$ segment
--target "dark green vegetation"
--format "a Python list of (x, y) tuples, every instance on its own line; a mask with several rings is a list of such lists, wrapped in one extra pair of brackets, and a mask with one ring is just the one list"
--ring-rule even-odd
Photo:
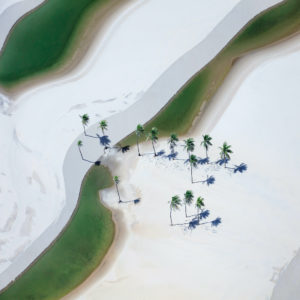
[[(223, 51), (188, 82), (161, 112), (145, 125), (145, 130), (149, 132), (152, 127), (158, 127), (160, 131), (160, 136), (169, 136), (172, 132), (176, 132), (180, 135), (185, 133), (191, 126), (193, 122), (199, 113), (202, 103), (212, 97), (225, 78), (227, 74), (230, 70), (235, 60), (241, 57), (250, 51), (270, 44), (276, 42), (297, 32), (300, 30), (300, 0), (289, 0), (282, 4), (261, 14), (257, 17), (235, 38), (231, 41)], [(132, 134), (121, 143), (133, 145), (135, 140), (134, 134)]]
[[(0, 295), (0, 300), (23, 299), (39, 300), (50, 299), (58, 299), (84, 280), (101, 261), (113, 240), (114, 227), (111, 218), (111, 213), (99, 203), (98, 190), (111, 185), (112, 181), (107, 169), (100, 167), (93, 167), (83, 183), (78, 211), (72, 219), (67, 229), (50, 249), (26, 272), (6, 291)], [(173, 131), (182, 134), (188, 130), (198, 113), (203, 101), (210, 99), (222, 82), (236, 59), (253, 49), (261, 47), (277, 41), (300, 30), (300, 0), (289, 0), (283, 4), (259, 16), (228, 45), (220, 54), (191, 80), (158, 115), (144, 127), (149, 132), (152, 127), (159, 128), (161, 136), (169, 136)], [(22, 54), (22, 59), (15, 59), (18, 50), (8, 44), (5, 51), (12, 51), (13, 54), (0, 57), (0, 82), (11, 83), (22, 77), (32, 74), (42, 69), (30, 52)], [(21, 45), (28, 37), (20, 26), (14, 45)], [(136, 136), (133, 134), (121, 142), (125, 145), (136, 143)], [(37, 64), (34, 69), (25, 66), (32, 60)], [(23, 66), (25, 74), (18, 75), (20, 68), (18, 64)], [(70, 7), (76, 6), (74, 0), (71, 5), (69, 0), (63, 0)], [(47, 65), (47, 58), (44, 59), (43, 68)], [(146, 134), (138, 138), (143, 141)], [(52, 1), (58, 5), (61, 0)], [(52, 32), (51, 38), (54, 44), (54, 36)], [(53, 58), (54, 54), (49, 52), (49, 56)], [(30, 61), (23, 62), (25, 58)], [(13, 32), (9, 44), (14, 35)], [(22, 50), (28, 51), (27, 47)], [(11, 56), (15, 58), (7, 59)]]
[(11, 86), (28, 77), (49, 69), (53, 67), (62, 60), (79, 30), (80, 22), (88, 12), (95, 9), (95, 6), (103, 6), (111, 1), (107, 0), (48, 0), (41, 6), (18, 22), (10, 35), (0, 59), (0, 84), (4, 86)]
[(105, 167), (99, 166), (96, 168), (92, 168), (88, 173), (83, 183), (78, 209), (69, 225), (52, 247), (27, 271), (11, 286), (0, 295), (0, 300), (46, 300), (59, 299), (73, 289), (89, 276), (92, 271), (99, 265), (110, 247), (113, 240), (115, 227), (111, 216), (111, 212), (100, 203), (99, 194), (99, 190), (111, 186), (113, 182), (108, 170)]

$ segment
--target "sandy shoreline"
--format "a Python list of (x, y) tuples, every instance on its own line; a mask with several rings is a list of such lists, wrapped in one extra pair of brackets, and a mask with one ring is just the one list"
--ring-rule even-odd
[(40, 4), (46, 0), (11, 0), (6, 2), (5, 1), (0, 4), (0, 29), (1, 27), (0, 36), (0, 54), (1, 56), (2, 49), (9, 34), (15, 23), (19, 21), (20, 18), (22, 18), (34, 9), (36, 9)]
[[(166, 297), (174, 297), (174, 299), (182, 299), (182, 291), (178, 288), (177, 295), (172, 293), (172, 296), (161, 286), (154, 288), (156, 281), (165, 282), (166, 278), (159, 274), (164, 272), (157, 266), (150, 267), (149, 255), (152, 258), (151, 263), (159, 257), (161, 263), (164, 264), (163, 260), (168, 260), (161, 251), (159, 256), (152, 254), (143, 247), (134, 246), (134, 242), (139, 240), (142, 245), (145, 239), (150, 239), (150, 243), (154, 243), (153, 249), (153, 253), (161, 250), (159, 244), (163, 243), (165, 247), (167, 243), (162, 240), (169, 239), (172, 235), (172, 239), (179, 238), (183, 238), (184, 244), (188, 243), (186, 236), (181, 237), (180, 233), (174, 236), (174, 232), (169, 231), (167, 214), (162, 220), (159, 211), (167, 209), (167, 200), (158, 194), (166, 195), (160, 185), (155, 184), (154, 180), (148, 185), (147, 190), (143, 190), (147, 185), (145, 182), (159, 173), (155, 173), (155, 168), (159, 168), (159, 165), (149, 158), (143, 159), (143, 163), (137, 161), (142, 159), (137, 157), (135, 147), (129, 155), (126, 160), (119, 154), (108, 157), (106, 162), (110, 167), (113, 174), (118, 174), (123, 180), (121, 188), (121, 193), (126, 200), (136, 196), (137, 191), (135, 185), (142, 189), (142, 202), (137, 206), (124, 207), (117, 204), (115, 192), (114, 188), (102, 192), (103, 200), (114, 209), (118, 208), (123, 210), (125, 215), (125, 223), (118, 222), (119, 227), (127, 227), (129, 230), (129, 238), (127, 238), (125, 248), (123, 244), (118, 250), (119, 256), (117, 261), (112, 261), (109, 256), (104, 260), (113, 266), (103, 279), (103, 273), (99, 276), (97, 284), (97, 270), (91, 277), (91, 282), (85, 283), (70, 294), (64, 299), (97, 299), (100, 295), (108, 299), (115, 297), (117, 292), (122, 294), (123, 299), (139, 299), (141, 295), (145, 296), (145, 290), (150, 300), (152, 297), (159, 297), (156, 299), (166, 299)], [(221, 89), (214, 98), (211, 104), (210, 110), (205, 113), (212, 118), (208, 118), (195, 125), (191, 131), (198, 141), (203, 132), (214, 132), (214, 127), (218, 124), (217, 120), (221, 119), (232, 99), (237, 93), (242, 82), (253, 73), (258, 66), (268, 64), (270, 61), (296, 53), (300, 51), (299, 45), (300, 35), (275, 46), (254, 52), (236, 63)], [(263, 299), (270, 296), (271, 291), (277, 280), (280, 268), (277, 263), (276, 268), (273, 264), (273, 274), (270, 272), (270, 277), (264, 278), (266, 282), (262, 284), (261, 277), (255, 280), (252, 278), (247, 284), (251, 283), (250, 288), (245, 288), (245, 282), (240, 286), (236, 286), (235, 291), (231, 290), (231, 294), (226, 291), (226, 281), (234, 272), (227, 271), (217, 282), (220, 283), (222, 278), (225, 283), (219, 286), (220, 292), (216, 293), (212, 289), (205, 291), (201, 285), (198, 285), (196, 291), (188, 289), (184, 290), (185, 295), (195, 296), (199, 293), (206, 295), (207, 299), (242, 299)], [(151, 219), (151, 223), (148, 224), (151, 217), (146, 215), (151, 205), (152, 211), (156, 206), (149, 204), (144, 209), (140, 208), (144, 202), (150, 200), (149, 195), (154, 196), (153, 200), (159, 197), (161, 205), (155, 216), (157, 217)], [(294, 254), (294, 248), (286, 245), (281, 249), (271, 248), (274, 252), (278, 252), (276, 259), (278, 261), (284, 261), (285, 265), (290, 259), (290, 255)], [(210, 240), (209, 244), (214, 240), (213, 235), (223, 233), (222, 224), (215, 234), (206, 228)], [(203, 271), (198, 274), (198, 279), (201, 283), (206, 281), (203, 277), (199, 277), (203, 273), (207, 274), (208, 269), (200, 269)], [(163, 169), (165, 173), (172, 178), (168, 182), (164, 182), (168, 189), (171, 180), (175, 180), (167, 169)], [(143, 151), (151, 151), (151, 146), (143, 143), (142, 147)], [(248, 254), (249, 266), (256, 261)], [(174, 248), (164, 248), (164, 252), (171, 256), (170, 251)], [(264, 228), (260, 222), (261, 226), (255, 224), (253, 231), (257, 230), (256, 226), (262, 230)], [(264, 258), (267, 263), (269, 254), (263, 252)], [(173, 189), (171, 193), (176, 193), (176, 184), (172, 184)], [(217, 266), (214, 264), (209, 267), (217, 272)], [(143, 285), (143, 295), (137, 287)], [(158, 144), (165, 147), (166, 139)], [(238, 199), (242, 200), (244, 195), (238, 193)], [(170, 269), (169, 277), (176, 278)], [(227, 244), (232, 242), (223, 240), (225, 249)], [(256, 293), (251, 287), (254, 281), (255, 283)], [(147, 272), (151, 272), (153, 280), (148, 277)], [(214, 281), (206, 284), (212, 286), (217, 283)], [(142, 164), (136, 172), (136, 164)], [(222, 208), (218, 203), (214, 210)], [(180, 244), (180, 248), (187, 250), (183, 244)], [(181, 286), (185, 286), (186, 282), (181, 280)], [(227, 216), (224, 222), (231, 223)], [(152, 177), (146, 177), (145, 173), (150, 173)], [(207, 252), (206, 255), (213, 255), (214, 252)], [(255, 266), (255, 270), (260, 274), (259, 268)], [(211, 204), (208, 204), (208, 209), (215, 206)], [(176, 260), (181, 260), (177, 252)], [(253, 169), (253, 161), (249, 167)], [(255, 237), (251, 234), (251, 238), (255, 241)], [(205, 238), (204, 245), (209, 242)], [(247, 249), (239, 250), (247, 253)], [(285, 290), (289, 290), (289, 286), (285, 286)], [(232, 213), (230, 218), (236, 218)], [(263, 234), (263, 239), (269, 239)], [(282, 255), (282, 251), (289, 254)], [(171, 168), (171, 173), (176, 171)], [(242, 80), (240, 80), (240, 74), (242, 74)], [(238, 154), (238, 149), (236, 149), (237, 155), (241, 158)], [(245, 214), (242, 218), (248, 218)], [(131, 289), (135, 286), (135, 292)], [(162, 161), (158, 162), (164, 166)], [(193, 190), (197, 187), (191, 186)], [(198, 243), (204, 238), (202, 236)], [(232, 187), (237, 189), (237, 185)], [(197, 247), (195, 243), (192, 247)], [(157, 246), (159, 250), (154, 250)], [(281, 297), (276, 299), (286, 299)], [(293, 300), (298, 298), (288, 298)], [(157, 195), (156, 190), (160, 191)], [(261, 241), (257, 242), (260, 246)], [(153, 164), (156, 165), (153, 170)], [(234, 177), (229, 180), (235, 180)], [(152, 186), (152, 193), (150, 194), (151, 188)], [(265, 203), (260, 205), (264, 207)], [(299, 204), (296, 209), (299, 210)], [(278, 222), (274, 216), (275, 222)], [(188, 240), (193, 238), (189, 236)], [(174, 255), (174, 264), (176, 264)], [(278, 235), (282, 236), (279, 231)], [(209, 247), (210, 251), (214, 250)], [(206, 190), (201, 186), (202, 190)], [(227, 197), (227, 201), (231, 200)], [(238, 205), (236, 201), (234, 205)], [(173, 290), (175, 287), (171, 285)], [(246, 241), (242, 238), (245, 244)], [(98, 269), (99, 273), (102, 270)], [(228, 133), (230, 138), (230, 131)], [(245, 233), (238, 233), (244, 235)], [(291, 273), (293, 275), (298, 273)], [(194, 279), (188, 278), (192, 281)], [(238, 259), (239, 255), (236, 254)], [(141, 260), (144, 260), (143, 264)], [(246, 297), (246, 291), (248, 289)], [(231, 267), (236, 268), (236, 266)]]
[[(84, 59), (89, 56), (92, 49), (96, 42), (95, 38), (101, 39), (101, 34), (104, 34), (114, 21), (117, 16), (127, 7), (132, 5), (137, 0), (112, 0), (104, 7), (97, 10), (89, 11), (85, 17), (88, 20), (84, 20), (77, 30), (66, 52), (61, 60), (47, 71), (46, 71), (23, 80), (14, 87), (10, 88), (2, 87), (0, 85), (0, 92), (8, 97), (12, 100), (16, 98), (28, 90), (47, 82), (52, 81), (58, 78), (65, 76), (78, 68), (85, 63)], [(19, 18), (17, 22), (21, 20), (38, 7), (32, 9), (20, 18)], [(7, 36), (3, 47), (5, 47)], [(13, 30), (13, 26), (10, 30)], [(9, 37), (10, 32), (8, 34)]]

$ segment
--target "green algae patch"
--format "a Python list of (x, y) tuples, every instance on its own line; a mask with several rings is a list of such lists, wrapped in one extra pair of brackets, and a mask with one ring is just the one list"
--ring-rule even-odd
[(85, 17), (88, 18), (91, 11), (107, 4), (110, 0), (48, 0), (43, 4), (15, 24), (6, 42), (0, 58), (0, 84), (9, 87), (14, 85), (24, 79), (48, 70), (54, 66), (67, 56), (67, 51), (78, 33), (81, 22)]
[(113, 182), (108, 169), (102, 166), (92, 167), (86, 176), (83, 182), (78, 208), (69, 224), (61, 235), (49, 249), (26, 271), (10, 286), (0, 296), (0, 300), (10, 300), (14, 299), (31, 300), (48, 300), (59, 299), (72, 290), (86, 279), (96, 267), (100, 264), (111, 245), (114, 237), (115, 227), (112, 217), (111, 211), (102, 205), (99, 198), (99, 190), (109, 187), (113, 184)]

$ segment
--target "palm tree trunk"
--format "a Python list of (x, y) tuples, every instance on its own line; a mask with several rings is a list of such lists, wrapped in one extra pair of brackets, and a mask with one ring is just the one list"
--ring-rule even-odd
[(185, 214), (187, 218), (187, 210), (186, 201), (185, 203)]
[(104, 137), (104, 129), (102, 127), (102, 133)]
[(154, 156), (157, 156), (154, 145), (154, 142), (152, 140), (152, 144), (154, 152)]
[(172, 209), (170, 206), (170, 218), (171, 226), (173, 226), (172, 215)]
[(138, 136), (136, 136), (136, 141), (138, 152), (138, 156), (141, 156), (139, 146)]
[(81, 147), (78, 147), (82, 160), (84, 160), (82, 152), (80, 148)]
[(87, 135), (85, 127), (85, 125), (83, 123), (84, 134)]
[(198, 220), (199, 223), (200, 221), (200, 217), (199, 208), (197, 208)]
[(205, 147), (206, 151), (206, 158), (208, 158), (208, 149), (206, 148)]
[(189, 151), (188, 154), (189, 152), (189, 159), (191, 171), (191, 183), (193, 183), (193, 176), (192, 169), (192, 165), (190, 161), (190, 159), (191, 155)]
[(122, 202), (120, 196), (118, 186), (116, 183), (116, 188), (118, 195), (119, 199), (119, 203)]

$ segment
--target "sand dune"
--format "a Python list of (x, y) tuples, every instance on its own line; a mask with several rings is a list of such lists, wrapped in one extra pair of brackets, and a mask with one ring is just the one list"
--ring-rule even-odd
[[(137, 122), (145, 122), (151, 118), (190, 77), (204, 65), (254, 16), (262, 10), (280, 1), (268, 0), (259, 3), (244, 1), (236, 8), (217, 29), (218, 35), (222, 26), (223, 39), (214, 39), (212, 30), (234, 5), (236, 1), (217, 6), (211, 2), (191, 1), (191, 11), (187, 10), (186, 3), (170, 1), (159, 7), (159, 15), (155, 15), (158, 9), (158, 1), (149, 1), (139, 7), (134, 4), (125, 9), (117, 18), (104, 37), (98, 41), (97, 51), (90, 55), (91, 59), (84, 65), (79, 73), (28, 91), (21, 96), (5, 110), (6, 115), (1, 115), (2, 149), (1, 155), (4, 162), (2, 172), (6, 174), (2, 182), (1, 205), (1, 214), (3, 222), (12, 214), (15, 202), (18, 207), (18, 215), (10, 231), (1, 236), (3, 256), (0, 267), (2, 271), (0, 278), (1, 287), (5, 286), (8, 282), (28, 266), (55, 238), (67, 222), (76, 206), (81, 182), (90, 165), (82, 164), (74, 139), (83, 131), (78, 116), (83, 113), (90, 113), (92, 124), (102, 118), (108, 118), (110, 126), (110, 134), (113, 144), (132, 131)], [(168, 66), (193, 46), (197, 42), (205, 41), (214, 52), (207, 51), (211, 56), (207, 56), (193, 64), (193, 57), (197, 57), (197, 50), (192, 50), (193, 56), (186, 55), (173, 65), (173, 71), (163, 73)], [(93, 143), (85, 142), (85, 150), (90, 159), (97, 159), (100, 151)], [(159, 87), (170, 75), (170, 84), (159, 97), (153, 97)], [(21, 228), (28, 218), (26, 211), (34, 211), (25, 235)], [(149, 44), (153, 45), (152, 51), (145, 53), (143, 57), (134, 58), (132, 53), (140, 53), (138, 49), (143, 52)], [(146, 13), (156, 17), (156, 21), (164, 30), (159, 31), (152, 25), (153, 17), (145, 18)], [(160, 79), (145, 93), (148, 98), (143, 97), (144, 92), (162, 72)], [(120, 118), (128, 118), (128, 123), (119, 130)], [(173, 24), (180, 21), (182, 32), (174, 31)], [(177, 4), (174, 14), (169, 14), (169, 7)], [(173, 43), (164, 44), (167, 35)], [(77, 78), (85, 78), (87, 85), (82, 81), (76, 82)], [(127, 59), (135, 64), (121, 64)], [(91, 65), (99, 67), (93, 74)], [(235, 24), (227, 29), (222, 24)], [(209, 20), (209, 27), (200, 26)], [(93, 125), (89, 130), (96, 131), (97, 125)], [(85, 70), (91, 77), (84, 77)], [(187, 58), (191, 64), (183, 64)], [(117, 65), (117, 57), (122, 59)], [(124, 110), (124, 115), (116, 114)], [(202, 35), (199, 40), (199, 27)], [(170, 45), (174, 52), (169, 52)], [(237, 17), (236, 23), (231, 21)], [(146, 99), (154, 99), (153, 103)], [(121, 65), (124, 69), (120, 73)], [(219, 13), (215, 14), (218, 7)]]

